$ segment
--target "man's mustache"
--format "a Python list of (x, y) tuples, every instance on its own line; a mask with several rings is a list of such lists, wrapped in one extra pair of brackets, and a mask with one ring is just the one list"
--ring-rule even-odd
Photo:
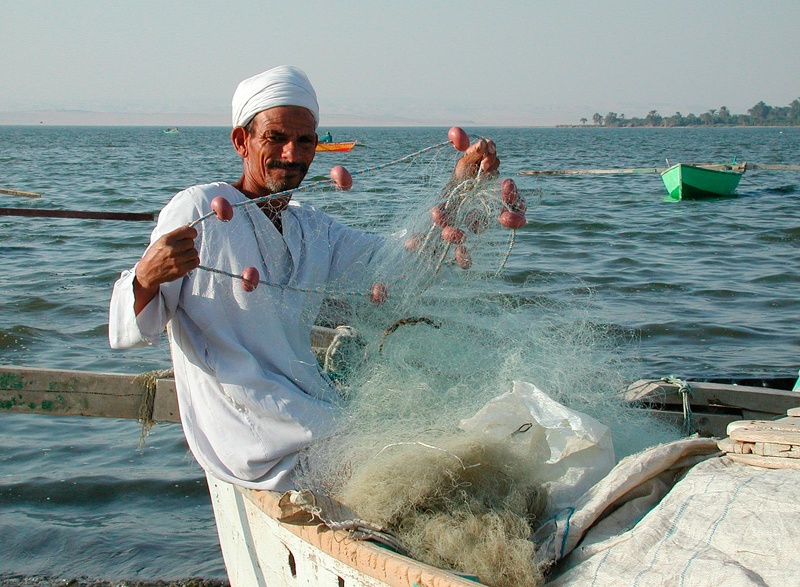
[(267, 169), (274, 169), (295, 170), (304, 173), (308, 172), (308, 165), (301, 162), (290, 162), (279, 160), (272, 160), (268, 161), (266, 165)]

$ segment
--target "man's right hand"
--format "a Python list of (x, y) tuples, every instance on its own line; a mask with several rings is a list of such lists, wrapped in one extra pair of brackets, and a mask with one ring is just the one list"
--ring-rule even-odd
[(191, 271), (200, 265), (199, 254), (194, 245), (194, 240), (198, 234), (196, 228), (185, 225), (174, 230), (162, 236), (150, 246), (136, 267), (134, 282), (135, 312), (137, 316), (158, 293), (161, 284), (177, 280), (183, 277)]

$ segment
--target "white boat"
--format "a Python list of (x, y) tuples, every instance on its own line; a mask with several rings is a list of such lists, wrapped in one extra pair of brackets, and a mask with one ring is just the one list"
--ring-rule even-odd
[[(638, 577), (646, 585), (661, 577), (659, 584), (716, 585), (722, 568), (730, 570), (731, 585), (797, 585), (793, 562), (800, 542), (800, 409), (800, 395), (791, 391), (725, 383), (689, 382), (668, 379), (636, 382), (627, 391), (630, 402), (670, 418), (685, 418), (687, 403), (700, 432), (712, 434), (723, 426), (728, 437), (721, 441), (697, 436), (651, 449), (624, 459), (570, 507), (544, 522), (535, 537), (542, 556), (555, 563), (547, 585), (585, 585), (592, 577), (596, 586), (630, 584)], [(208, 476), (209, 488), (227, 573), (232, 587), (277, 586), (398, 586), (475, 587), (477, 579), (423, 564), (376, 543), (355, 539), (349, 530), (329, 528), (305, 508), (292, 506), (292, 495), (241, 488)], [(141, 376), (0, 366), (0, 410), (7, 413), (32, 413), (142, 419), (146, 422), (179, 422), (174, 381), (162, 372)], [(322, 359), (329, 358), (336, 331), (318, 328), (316, 343)], [(756, 575), (761, 582), (747, 582)]]

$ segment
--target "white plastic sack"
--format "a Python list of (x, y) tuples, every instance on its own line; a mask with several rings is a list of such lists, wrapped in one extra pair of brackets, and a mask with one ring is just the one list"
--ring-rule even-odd
[(490, 401), (474, 416), (461, 422), (460, 426), (465, 432), (486, 435), (499, 439), (514, 437), (515, 442), (527, 442), (532, 455), (541, 455), (543, 450), (546, 461), (542, 474), (550, 497), (549, 511), (555, 512), (571, 505), (586, 491), (609, 472), (616, 465), (612, 439), (608, 428), (590, 416), (570, 409), (555, 401), (531, 382), (514, 381), (513, 390)]

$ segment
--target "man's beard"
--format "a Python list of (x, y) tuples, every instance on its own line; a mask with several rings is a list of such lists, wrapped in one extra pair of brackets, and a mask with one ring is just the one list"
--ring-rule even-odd
[[(272, 193), (276, 193), (297, 188), (300, 184), (308, 171), (308, 166), (300, 162), (288, 162), (280, 160), (270, 160), (266, 162), (265, 183), (265, 187)], [(300, 173), (299, 178), (282, 181), (272, 179), (269, 174), (269, 169), (277, 169), (294, 170)]]

